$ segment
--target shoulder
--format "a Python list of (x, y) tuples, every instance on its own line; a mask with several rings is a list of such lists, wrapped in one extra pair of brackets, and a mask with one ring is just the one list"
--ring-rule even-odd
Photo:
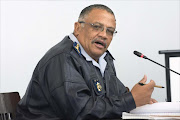
[(64, 38), (64, 39), (50, 49), (48, 50), (44, 57), (49, 57), (50, 58), (62, 53), (68, 53), (72, 50), (73, 44), (72, 40), (69, 40), (71, 39), (67, 36), (65, 37)]
[(70, 56), (71, 52), (73, 49), (73, 43), (67, 35), (65, 38), (64, 36), (64, 39), (50, 49), (49, 49), (39, 62), (38, 64), (38, 68), (40, 68), (44, 66), (45, 64), (54, 59), (66, 57), (64, 56)]

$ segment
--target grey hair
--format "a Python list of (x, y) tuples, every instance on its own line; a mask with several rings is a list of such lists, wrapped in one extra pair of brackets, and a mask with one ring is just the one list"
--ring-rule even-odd
[(115, 18), (115, 16), (112, 10), (108, 7), (104, 5), (100, 4), (93, 4), (95, 5), (91, 5), (83, 9), (80, 14), (78, 20), (79, 22), (84, 20), (85, 17), (94, 9), (100, 9), (105, 10), (109, 13), (113, 15)]

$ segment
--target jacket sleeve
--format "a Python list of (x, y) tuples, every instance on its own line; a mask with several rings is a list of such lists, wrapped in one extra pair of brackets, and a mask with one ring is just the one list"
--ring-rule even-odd
[[(80, 65), (74, 60), (66, 54), (62, 54), (61, 57), (55, 57), (57, 58), (51, 60), (44, 70), (42, 75), (41, 78), (44, 79), (49, 88), (50, 94), (52, 96), (52, 100), (49, 102), (53, 102), (52, 104), (54, 108), (57, 113), (58, 114), (64, 116), (62, 117), (70, 120), (71, 119), (87, 119), (108, 118), (120, 118), (122, 114), (123, 111), (129, 111), (135, 108), (135, 103), (133, 98), (130, 92), (128, 92), (118, 96), (113, 96), (109, 97), (103, 96), (98, 96), (94, 97), (92, 94), (92, 90), (90, 89), (82, 76), (82, 72), (79, 68)], [(46, 89), (48, 88), (43, 88)]]

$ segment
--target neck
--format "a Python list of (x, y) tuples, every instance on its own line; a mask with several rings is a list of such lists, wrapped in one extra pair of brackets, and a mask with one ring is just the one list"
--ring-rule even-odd
[(93, 59), (98, 63), (99, 63), (99, 60), (97, 60)]

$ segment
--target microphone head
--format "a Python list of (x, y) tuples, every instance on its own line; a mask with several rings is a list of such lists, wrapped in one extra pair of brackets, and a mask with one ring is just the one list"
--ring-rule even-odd
[(142, 53), (138, 52), (139, 51), (134, 51), (134, 54), (138, 56), (139, 57), (141, 57)]
[(133, 53), (139, 57), (146, 59), (148, 58), (141, 53), (137, 51), (133, 51), (135, 52)]

